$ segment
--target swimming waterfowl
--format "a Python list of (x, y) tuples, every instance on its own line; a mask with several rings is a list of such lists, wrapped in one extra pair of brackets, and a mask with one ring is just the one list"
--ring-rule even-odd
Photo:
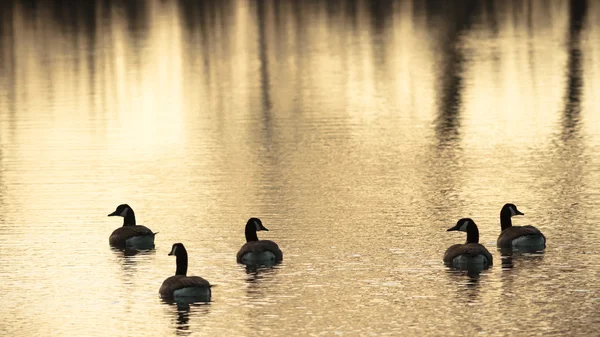
[(275, 242), (268, 240), (259, 240), (257, 236), (257, 231), (268, 231), (267, 227), (264, 227), (260, 219), (256, 218), (250, 218), (247, 222), (245, 229), (246, 244), (243, 245), (238, 252), (236, 258), (238, 263), (247, 264), (264, 264), (277, 263), (281, 261), (283, 255), (281, 250)]
[(211, 286), (209, 282), (203, 278), (198, 276), (186, 276), (188, 264), (188, 256), (187, 251), (182, 243), (176, 243), (172, 245), (172, 249), (168, 256), (176, 255), (176, 271), (175, 275), (167, 278), (162, 284), (159, 290), (160, 296), (164, 299), (173, 300), (179, 298), (189, 297), (198, 298), (204, 301), (209, 301), (211, 294)]
[(110, 216), (120, 216), (124, 218), (123, 226), (113, 231), (109, 238), (109, 242), (111, 246), (122, 249), (126, 248), (149, 249), (154, 249), (154, 240), (156, 233), (153, 233), (148, 227), (136, 225), (135, 215), (133, 210), (128, 204), (120, 204), (113, 213), (107, 215)]
[(459, 219), (455, 226), (446, 231), (462, 231), (467, 233), (467, 240), (465, 244), (456, 244), (449, 247), (445, 252), (443, 260), (445, 264), (458, 268), (467, 267), (476, 267), (487, 268), (493, 264), (493, 258), (489, 251), (484, 246), (479, 243), (479, 234), (478, 227), (472, 219), (468, 218)]
[(533, 248), (544, 249), (546, 246), (546, 238), (535, 226), (513, 226), (511, 218), (516, 215), (524, 215), (524, 213), (520, 212), (514, 204), (508, 203), (502, 207), (500, 214), (501, 232), (496, 243), (499, 248)]

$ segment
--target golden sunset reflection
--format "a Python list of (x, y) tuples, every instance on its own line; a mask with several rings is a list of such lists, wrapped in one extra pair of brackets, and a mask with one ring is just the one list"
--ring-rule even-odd
[[(404, 336), (451, 335), (592, 335), (599, 329), (592, 314), (598, 311), (597, 256), (600, 189), (600, 104), (595, 95), (600, 87), (600, 2), (593, 1), (459, 1), (196, 1), (187, 0), (11, 1), (0, 4), (0, 288), (0, 331), (9, 336), (254, 335), (400, 335)], [(174, 242), (184, 242), (190, 257), (188, 274), (202, 276), (214, 283), (212, 303), (178, 307), (160, 301), (157, 291), (162, 281), (175, 272), (175, 259), (167, 251)], [(500, 206), (512, 201), (526, 214), (513, 220), (517, 225), (535, 224), (549, 239), (545, 253), (502, 258), (496, 247)], [(480, 241), (494, 256), (494, 267), (475, 276), (446, 269), (441, 258), (449, 245), (465, 241), (464, 233), (445, 231), (463, 217), (472, 217), (479, 227)], [(283, 263), (271, 268), (247, 269), (235, 263), (235, 254), (244, 242), (244, 225), (249, 217), (260, 217), (269, 231), (259, 232), (260, 238), (276, 241), (285, 253)], [(133, 206), (137, 221), (157, 232), (155, 251), (126, 253), (108, 248), (108, 236), (124, 220), (105, 216), (123, 202)]]

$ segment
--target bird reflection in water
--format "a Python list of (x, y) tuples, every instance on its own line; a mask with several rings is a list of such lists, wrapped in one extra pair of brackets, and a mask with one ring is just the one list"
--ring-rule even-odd
[(478, 301), (481, 283), (480, 280), (483, 269), (479, 268), (470, 268), (466, 269), (448, 269), (448, 275), (451, 277), (452, 283), (456, 283), (457, 287), (455, 294), (459, 297), (458, 300), (462, 302), (470, 303), (474, 303)]
[(510, 269), (514, 268), (514, 261), (522, 258), (525, 259), (536, 259), (534, 260), (542, 259), (544, 254), (544, 250), (540, 250), (535, 247), (529, 248), (531, 249), (525, 248), (516, 249), (514, 248), (499, 248), (501, 256), (502, 269)]
[(178, 336), (189, 336), (194, 332), (190, 323), (190, 318), (196, 316), (203, 316), (209, 313), (210, 305), (207, 303), (189, 303), (179, 302), (174, 305), (171, 303), (170, 307), (177, 309), (173, 311), (174, 318), (174, 322), (175, 334)]
[(181, 336), (186, 336), (191, 334), (189, 322), (189, 318), (190, 306), (189, 304), (177, 304), (176, 332), (176, 335)]
[(128, 275), (131, 276), (138, 268), (137, 264), (138, 262), (148, 258), (153, 255), (155, 255), (155, 250), (148, 250), (140, 251), (133, 249), (125, 249), (125, 250), (112, 247), (111, 246), (111, 250), (116, 259), (118, 260), (124, 272), (124, 275)]
[(246, 292), (248, 297), (260, 300), (265, 298), (267, 294), (267, 288), (264, 284), (271, 281), (278, 271), (278, 267), (274, 266), (270, 267), (264, 266), (245, 266), (246, 276), (246, 285), (247, 283)]
[(129, 257), (134, 256), (139, 254), (142, 255), (153, 255), (155, 254), (155, 250), (138, 250), (134, 248), (128, 248), (122, 249), (114, 247), (109, 248), (116, 254), (114, 255), (120, 255), (123, 257)]
[(475, 282), (475, 283), (480, 279), (480, 275), (482, 271), (487, 270), (479, 267), (471, 267), (469, 268), (464, 268), (460, 269), (452, 268), (448, 268), (448, 274), (457, 276), (462, 278), (463, 276), (467, 276), (469, 282)]

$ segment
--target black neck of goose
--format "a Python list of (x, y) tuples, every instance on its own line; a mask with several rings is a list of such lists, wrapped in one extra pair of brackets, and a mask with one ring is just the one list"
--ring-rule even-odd
[(479, 232), (477, 227), (475, 226), (469, 226), (469, 227), (467, 230), (467, 239), (466, 243), (478, 243), (479, 241)]
[(136, 225), (136, 221), (134, 211), (131, 209), (130, 208), (127, 212), (126, 216), (124, 217), (124, 221), (123, 226), (134, 226)]
[(255, 225), (253, 223), (249, 222), (248, 224), (247, 222), (245, 229), (245, 233), (246, 241), (248, 242), (255, 241), (259, 241), (258, 239)]
[(502, 231), (512, 226), (511, 214), (507, 212), (502, 212), (500, 216), (501, 228)]
[(177, 252), (176, 259), (176, 267), (177, 265), (176, 271), (176, 275), (181, 275), (185, 276), (187, 272), (188, 262), (188, 256), (186, 250), (182, 250)]

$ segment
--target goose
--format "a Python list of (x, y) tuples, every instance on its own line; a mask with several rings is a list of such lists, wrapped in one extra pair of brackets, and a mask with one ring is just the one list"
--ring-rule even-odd
[(209, 282), (203, 278), (198, 276), (186, 276), (188, 264), (188, 255), (183, 243), (174, 243), (169, 256), (176, 255), (176, 274), (164, 280), (159, 290), (159, 294), (163, 299), (172, 300), (179, 298), (186, 297), (200, 298), (204, 301), (209, 301), (211, 294), (211, 286)]
[(241, 247), (236, 256), (237, 262), (248, 265), (259, 264), (272, 264), (280, 262), (283, 256), (282, 252), (275, 242), (268, 240), (259, 240), (257, 236), (257, 231), (268, 231), (267, 227), (264, 227), (260, 219), (252, 217), (248, 220), (245, 229), (246, 243)]
[(456, 244), (449, 247), (446, 251), (443, 258), (444, 263), (457, 268), (472, 267), (478, 267), (487, 268), (493, 264), (493, 258), (489, 251), (484, 246), (479, 243), (479, 232), (476, 224), (471, 218), (464, 218), (459, 220), (455, 226), (446, 231), (462, 231), (467, 233), (467, 240), (465, 244)]
[(108, 216), (120, 216), (124, 218), (123, 226), (113, 231), (109, 238), (109, 242), (111, 246), (124, 249), (124, 248), (153, 249), (154, 247), (154, 238), (157, 233), (153, 233), (150, 229), (144, 226), (136, 225), (135, 214), (132, 208), (126, 204), (120, 204), (113, 213), (108, 214)]
[(500, 214), (501, 232), (496, 243), (499, 248), (535, 248), (544, 249), (546, 246), (546, 238), (536, 227), (530, 226), (512, 226), (511, 217), (517, 215), (524, 215), (524, 213), (520, 212), (514, 204), (508, 203), (502, 207)]

